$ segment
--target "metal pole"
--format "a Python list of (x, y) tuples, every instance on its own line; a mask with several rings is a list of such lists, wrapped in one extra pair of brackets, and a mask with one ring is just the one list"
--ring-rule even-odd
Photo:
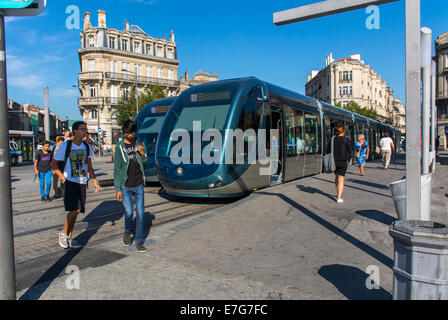
[(432, 60), (431, 63), (431, 99), (431, 120), (432, 140), (433, 152), (432, 159), (433, 157), (432, 166), (432, 171), (433, 173), (436, 169), (436, 157), (437, 153), (436, 146), (436, 141), (435, 141), (438, 134), (437, 119), (436, 93), (436, 64), (434, 60)]
[(99, 150), (98, 153), (99, 159), (101, 156), (101, 141), (99, 129), (100, 127), (100, 116), (99, 99), (99, 86), (97, 83), (97, 93), (96, 91), (97, 99), (97, 123), (98, 127), (97, 128), (98, 146)]
[(45, 136), (45, 140), (50, 141), (50, 118), (49, 99), (49, 89), (50, 88), (46, 87), (44, 89), (44, 122)]
[(420, 142), (421, 122), (420, 69), (420, 0), (406, 0), (405, 8), (406, 26), (406, 104), (407, 108), (406, 117), (406, 220), (420, 220), (421, 216), (421, 146)]
[(429, 146), (430, 142), (430, 120), (431, 98), (431, 49), (432, 33), (431, 29), (425, 27), (421, 29), (421, 53), (422, 91), (422, 99), (423, 97), (422, 106), (422, 174), (429, 174), (430, 158), (430, 150)]
[(13, 225), (11, 190), (11, 175), (9, 163), (9, 144), (8, 125), (7, 102), (6, 56), (5, 41), (5, 27), (4, 16), (0, 14), (0, 109), (0, 146), (0, 200), (2, 198), (0, 212), (0, 300), (16, 300), (15, 264), (14, 251)]
[(138, 82), (137, 78), (138, 80), (138, 71), (137, 69), (136, 78), (136, 102), (137, 110), (137, 114), (138, 116), (139, 108), (139, 100), (138, 85), (137, 80)]

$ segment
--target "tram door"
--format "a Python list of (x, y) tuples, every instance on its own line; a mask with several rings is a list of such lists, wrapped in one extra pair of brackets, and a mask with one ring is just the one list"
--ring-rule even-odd
[[(271, 129), (277, 131), (271, 131), (270, 135), (271, 143), (271, 157), (274, 157), (272, 170), (271, 177), (271, 185), (277, 184), (282, 182), (284, 175), (283, 176), (284, 168), (284, 147), (285, 147), (283, 135), (284, 135), (283, 124), (283, 109), (280, 107), (271, 105)], [(276, 132), (279, 134), (274, 134)]]
[(285, 165), (285, 181), (293, 180), (304, 176), (305, 156), (304, 124), (304, 113), (300, 110), (294, 110), (289, 107), (285, 107), (285, 133), (286, 137), (285, 142), (286, 142)]

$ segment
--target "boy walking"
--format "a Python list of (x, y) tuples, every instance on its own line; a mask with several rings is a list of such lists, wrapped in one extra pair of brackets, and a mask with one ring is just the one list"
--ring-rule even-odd
[[(85, 213), (86, 191), (88, 179), (87, 175), (88, 173), (95, 186), (95, 193), (99, 192), (100, 188), (98, 183), (92, 166), (91, 159), (93, 156), (93, 150), (87, 143), (82, 142), (87, 132), (87, 125), (83, 122), (76, 122), (73, 126), (74, 135), (72, 139), (65, 142), (60, 146), (55, 155), (52, 164), (53, 169), (63, 183), (64, 208), (68, 212), (63, 229), (59, 235), (59, 245), (63, 248), (78, 248), (82, 246), (73, 239), (73, 230), (79, 213)], [(64, 164), (62, 173), (59, 167), (59, 161)]]
[(52, 154), (50, 150), (50, 141), (45, 141), (42, 145), (42, 150), (37, 151), (34, 163), (34, 170), (39, 179), (41, 197), (41, 201), (49, 201), (53, 200), (49, 197), (51, 187), (52, 173), (51, 164)]
[(144, 231), (144, 169), (147, 164), (147, 158), (144, 146), (134, 139), (137, 131), (137, 124), (129, 120), (123, 124), (123, 130), (125, 138), (116, 145), (114, 161), (114, 183), (117, 201), (122, 202), (125, 209), (125, 230), (123, 238), (123, 244), (128, 247), (131, 243), (132, 231), (133, 211), (135, 204), (136, 210), (136, 229), (134, 238), (136, 249), (140, 252), (146, 252), (144, 245), (145, 240)]

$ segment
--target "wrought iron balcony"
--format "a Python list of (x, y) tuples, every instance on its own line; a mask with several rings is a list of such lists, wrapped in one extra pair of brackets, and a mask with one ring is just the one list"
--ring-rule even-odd
[[(149, 84), (157, 84), (165, 86), (178, 87), (180, 86), (180, 82), (179, 80), (175, 80), (159, 78), (150, 77), (142, 76), (137, 76), (137, 81), (138, 83)], [(121, 81), (131, 82), (131, 83), (136, 81), (136, 74), (126, 73), (106, 72), (105, 74), (105, 78), (107, 79)]]

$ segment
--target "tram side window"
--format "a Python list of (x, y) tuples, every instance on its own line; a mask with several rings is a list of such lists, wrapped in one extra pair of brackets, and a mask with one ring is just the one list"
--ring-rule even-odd
[(294, 111), (288, 107), (285, 110), (285, 116), (287, 140), (286, 149), (286, 156), (289, 157), (293, 157), (297, 156), (297, 151), (296, 130), (296, 123), (295, 118)]
[(295, 113), (296, 121), (296, 139), (298, 155), (304, 155), (305, 151), (304, 126), (305, 127), (304, 123), (305, 123), (303, 111), (299, 110), (296, 110), (296, 115)]
[(315, 114), (307, 113), (305, 111), (305, 150), (307, 154), (316, 154), (320, 153), (320, 125), (319, 116)]
[[(247, 97), (244, 102), (241, 114), (239, 118), (237, 128), (242, 130), (243, 132), (249, 129), (255, 130), (255, 135), (260, 127), (261, 116), (263, 111), (263, 104), (261, 100), (262, 94), (261, 89), (258, 85), (250, 91)], [(255, 137), (245, 137), (244, 146), (244, 155), (247, 156), (249, 152), (249, 140), (250, 138), (252, 143), (256, 142), (251, 140), (257, 138)], [(234, 151), (234, 156), (236, 153)], [(256, 143), (254, 144), (256, 147)], [(234, 145), (235, 148), (235, 142)]]
[[(262, 112), (262, 103), (261, 99), (262, 95), (261, 89), (258, 85), (250, 91), (243, 105), (243, 109), (238, 122), (238, 128), (244, 131), (248, 129), (253, 129), (256, 131), (260, 128), (260, 120)], [(260, 100), (257, 99), (260, 98)]]

